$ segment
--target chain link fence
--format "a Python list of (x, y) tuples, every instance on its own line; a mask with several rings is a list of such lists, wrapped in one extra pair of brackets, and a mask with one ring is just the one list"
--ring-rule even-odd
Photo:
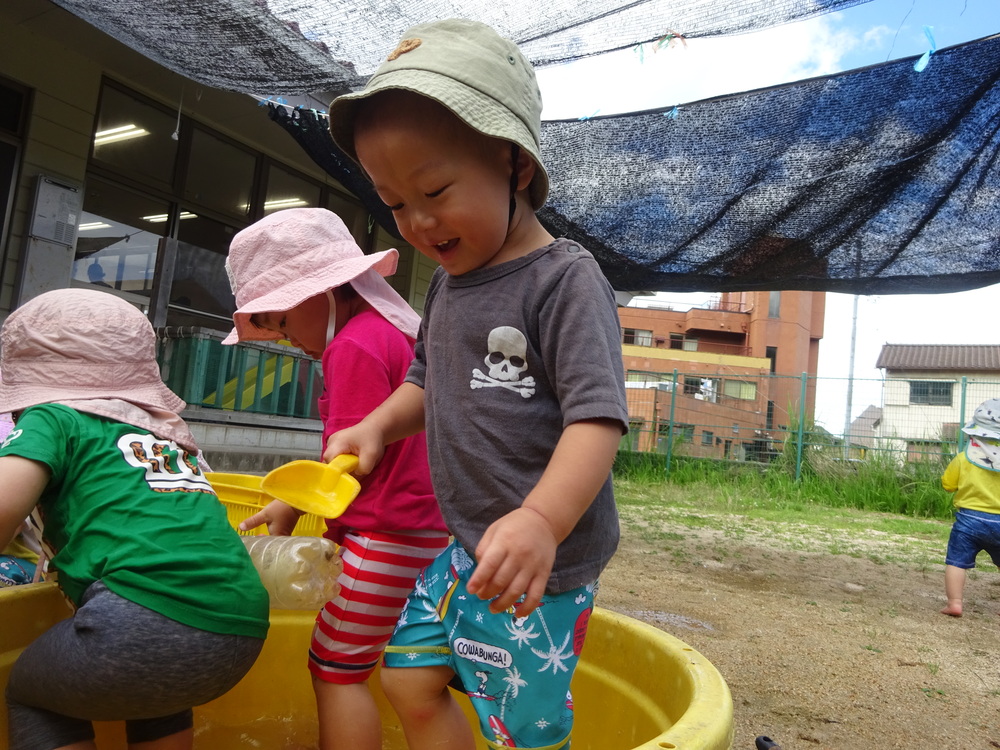
[(779, 461), (799, 478), (805, 464), (817, 471), (848, 468), (861, 462), (900, 466), (921, 462), (942, 465), (966, 445), (961, 429), (982, 401), (1000, 396), (1000, 381), (958, 377), (869, 380), (822, 378), (806, 376), (701, 374), (675, 371), (671, 374), (631, 371), (625, 374), (631, 431), (623, 439), (622, 448), (629, 452), (662, 454), (668, 474), (674, 458), (685, 457), (767, 465)]

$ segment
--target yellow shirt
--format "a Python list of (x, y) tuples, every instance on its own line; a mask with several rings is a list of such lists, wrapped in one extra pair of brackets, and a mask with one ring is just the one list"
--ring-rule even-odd
[(942, 486), (946, 491), (954, 492), (953, 505), (957, 508), (964, 508), (989, 513), (1000, 514), (1000, 473), (981, 468), (970, 462), (964, 452), (955, 456), (949, 464), (942, 476)]

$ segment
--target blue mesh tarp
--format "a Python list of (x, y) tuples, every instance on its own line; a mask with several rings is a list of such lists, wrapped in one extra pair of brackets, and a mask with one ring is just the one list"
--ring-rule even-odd
[[(935, 52), (924, 72), (915, 72), (913, 58), (836, 75), (694, 103), (680, 108), (542, 124), (543, 157), (550, 172), (551, 193), (539, 216), (552, 233), (577, 239), (595, 254), (614, 287), (624, 291), (826, 290), (867, 294), (947, 292), (1000, 283), (1000, 136), (1000, 36)], [(395, 232), (391, 217), (354, 167), (330, 142), (324, 115), (272, 106), (270, 111), (333, 176), (355, 189), (388, 230)]]
[(597, 255), (616, 288), (685, 291), (808, 289), (870, 294), (954, 291), (1000, 282), (1000, 84), (1000, 36), (937, 52), (924, 72), (915, 72), (912, 59), (782, 86), (699, 102), (672, 110), (543, 124), (543, 154), (552, 178), (551, 196), (541, 215), (550, 229), (579, 238)]
[[(681, 108), (543, 124), (543, 155), (553, 180), (550, 198), (539, 214), (551, 232), (576, 238), (592, 250), (615, 287), (624, 291), (696, 291), (808, 289), (864, 293), (944, 292), (1000, 283), (1000, 179), (997, 162), (1000, 103), (1000, 39), (991, 38), (936, 52), (922, 73), (909, 60), (685, 105)], [(209, 85), (261, 95), (321, 93), (358, 87), (411, 24), (457, 13), (452, 0), (355, 3), (312, 0), (54, 0), (62, 6), (169, 68)], [(867, 0), (555, 0), (540, 5), (464, 0), (460, 13), (486, 22), (519, 43), (534, 64), (576, 59), (676, 34), (691, 38), (759, 29), (859, 4)], [(323, 113), (271, 105), (267, 110), (323, 168), (363, 200), (381, 224), (394, 233), (393, 221), (355, 166), (331, 144)]]
[(869, 0), (549, 0), (543, 3), (528, 3), (517, 0), (426, 0), (349, 2), (342, 0), (52, 0), (133, 49), (188, 78), (210, 86), (256, 95), (299, 95), (340, 90), (360, 85), (378, 66), (407, 28), (418, 23), (456, 16), (482, 21), (517, 43), (535, 66), (572, 60), (659, 39), (671, 33), (691, 38), (757, 30), (861, 4)]

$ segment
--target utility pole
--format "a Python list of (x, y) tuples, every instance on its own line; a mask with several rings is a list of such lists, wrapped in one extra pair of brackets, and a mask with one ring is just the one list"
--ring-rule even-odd
[(853, 296), (853, 307), (849, 361), (848, 383), (843, 438), (843, 458), (850, 458), (850, 430), (852, 411), (856, 343), (858, 311), (858, 295)]

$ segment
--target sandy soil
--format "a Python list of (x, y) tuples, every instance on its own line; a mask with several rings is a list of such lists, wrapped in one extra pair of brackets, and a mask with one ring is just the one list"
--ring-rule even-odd
[[(657, 534), (649, 534), (649, 522), (626, 518), (622, 547), (603, 576), (597, 604), (656, 625), (697, 649), (719, 669), (732, 691), (735, 716), (734, 750), (753, 750), (755, 736), (766, 734), (786, 750), (836, 748), (1000, 748), (1000, 574), (982, 564), (966, 586), (966, 615), (959, 620), (938, 614), (943, 604), (943, 566), (897, 561), (899, 540), (879, 533), (838, 544), (806, 539), (794, 532), (761, 534), (671, 528), (669, 521), (655, 521)], [(852, 554), (830, 552), (839, 548), (854, 550)]]

